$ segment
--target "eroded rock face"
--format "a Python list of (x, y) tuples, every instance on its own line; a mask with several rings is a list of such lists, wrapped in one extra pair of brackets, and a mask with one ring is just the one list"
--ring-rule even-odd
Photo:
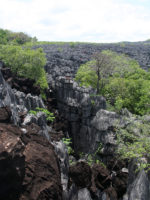
[[(96, 46), (87, 44), (83, 45), (76, 45), (72, 48), (71, 46), (67, 45), (62, 46), (56, 45), (43, 45), (44, 50), (47, 55), (48, 62), (45, 68), (48, 74), (48, 80), (50, 85), (55, 92), (59, 111), (63, 114), (64, 118), (68, 121), (69, 127), (69, 135), (72, 139), (74, 148), (76, 152), (93, 153), (98, 149), (100, 143), (104, 146), (101, 150), (101, 157), (106, 163), (113, 157), (116, 146), (115, 137), (115, 127), (117, 123), (120, 127), (124, 127), (131, 122), (128, 122), (122, 115), (118, 115), (115, 113), (104, 110), (106, 107), (105, 100), (100, 97), (93, 99), (91, 97), (94, 92), (95, 91), (77, 86), (79, 85), (73, 81), (75, 74), (80, 65), (86, 62), (91, 59), (92, 55), (96, 52), (103, 50), (109, 49), (115, 51), (119, 53), (123, 53), (128, 55), (135, 59), (137, 59), (143, 68), (148, 69), (150, 60), (149, 53), (149, 46), (145, 47), (144, 43), (135, 43), (134, 46), (128, 43), (123, 47), (117, 44), (115, 45), (107, 44), (109, 45), (96, 45)], [(97, 198), (102, 199), (113, 199), (120, 198), (125, 192), (127, 184), (127, 180), (128, 174), (121, 171), (119, 171), (113, 180), (111, 180), (112, 187), (107, 188), (109, 192), (103, 191), (103, 195), (97, 195)], [(131, 120), (137, 120), (132, 117), (130, 113), (123, 113), (126, 117)], [(78, 193), (77, 190), (74, 189), (74, 192)], [(62, 48), (60, 52), (58, 48)], [(115, 169), (114, 174), (117, 173)], [(111, 198), (111, 192), (113, 195)], [(73, 197), (77, 199), (77, 196)]]
[(28, 133), (24, 134), (21, 129), (13, 125), (0, 124), (0, 196), (2, 200), (45, 200), (49, 199), (53, 200), (55, 199), (62, 200), (62, 193), (61, 180), (59, 166), (57, 157), (54, 151), (54, 147), (43, 137), (38, 134), (40, 128), (36, 125), (32, 125), (27, 128)]
[[(4, 121), (3, 121), (0, 119), (1, 122), (7, 122), (8, 121), (17, 125), (23, 124), (27, 124), (26, 121), (30, 122), (31, 123), (33, 122), (41, 126), (41, 135), (45, 135), (50, 141), (50, 138), (48, 134), (47, 125), (45, 116), (40, 114), (35, 117), (32, 117), (32, 120), (31, 117), (32, 116), (27, 115), (30, 110), (35, 110), (36, 106), (37, 107), (45, 108), (44, 103), (40, 97), (38, 96), (34, 96), (29, 93), (30, 94), (26, 94), (22, 92), (15, 90), (17, 89), (12, 89), (4, 79), (2, 74), (0, 70), (0, 102), (1, 114), (0, 118), (3, 118)], [(26, 120), (25, 122), (23, 121)], [(9, 107), (9, 111), (8, 109)], [(5, 118), (4, 116), (5, 114)]]
[[(26, 118), (20, 119), (20, 114), (28, 111), (37, 107), (45, 107), (42, 101), (39, 97), (29, 94), (25, 94), (19, 91), (11, 89), (0, 74), (0, 107), (5, 106), (9, 106), (13, 115), (9, 119), (9, 114), (5, 111), (1, 118), (1, 122), (13, 122), (18, 124), (29, 121), (29, 123), (25, 123), (21, 132), (17, 129), (9, 134), (3, 134), (6, 130), (2, 130), (2, 140), (4, 144), (0, 144), (0, 157), (2, 161), (2, 172), (6, 165), (10, 164), (10, 169), (6, 169), (6, 173), (1, 173), (0, 175), (5, 184), (0, 183), (2, 189), (0, 193), (3, 199), (23, 200), (62, 199), (62, 191), (60, 180), (60, 174), (58, 165), (58, 161), (52, 147), (48, 141), (36, 134), (42, 131), (37, 125), (32, 124), (33, 121), (41, 126), (46, 127), (46, 124), (41, 115), (36, 119), (25, 114)], [(109, 48), (113, 50), (111, 46), (107, 45), (103, 47), (80, 46), (74, 48), (70, 47), (65, 48), (60, 52), (57, 45), (52, 47), (46, 45), (44, 49), (47, 54), (48, 62), (45, 68), (49, 74), (48, 78), (50, 86), (54, 89), (57, 100), (56, 104), (59, 110), (68, 124), (68, 129), (69, 135), (73, 138), (73, 142), (75, 151), (80, 151), (88, 153), (94, 153), (97, 149), (100, 142), (104, 147), (101, 152), (101, 156), (106, 162), (113, 156), (115, 145), (115, 134), (114, 127), (115, 123), (126, 124), (116, 113), (103, 110), (107, 107), (104, 97), (92, 97), (93, 93), (95, 94), (93, 90), (80, 87), (72, 80), (79, 66), (89, 60), (94, 52), (100, 50)], [(77, 169), (73, 168), (74, 179), (77, 186), (72, 185), (68, 195), (67, 186), (68, 179), (67, 175), (68, 162), (66, 156), (66, 152), (61, 151), (65, 149), (59, 144), (55, 146), (60, 160), (61, 172), (61, 177), (63, 188), (66, 193), (63, 194), (64, 200), (77, 200), (81, 199), (85, 200), (90, 199), (115, 200), (122, 197), (126, 189), (128, 175), (119, 169), (111, 169), (107, 170), (100, 167), (95, 167), (92, 178), (86, 167), (81, 166)], [(149, 196), (148, 187), (150, 180), (142, 174), (134, 177), (128, 188), (125, 200), (135, 199), (134, 198), (148, 200)], [(123, 53), (131, 53), (131, 57), (137, 57), (141, 59), (137, 50), (131, 47), (130, 52), (125, 47)], [(148, 63), (146, 63), (149, 58), (144, 50), (142, 54), (144, 58), (143, 67), (148, 67)], [(61, 131), (62, 125), (56, 124), (55, 128)], [(16, 179), (9, 182), (7, 177), (15, 177)], [(114, 50), (121, 53), (120, 47), (116, 47)], [(144, 184), (144, 188), (141, 193), (141, 187), (138, 186)], [(92, 189), (84, 188), (90, 186), (92, 181)], [(22, 88), (28, 93), (28, 88)], [(9, 130), (14, 130), (10, 124)], [(20, 87), (17, 82), (16, 89)], [(6, 81), (12, 83), (10, 79)], [(4, 138), (7, 143), (5, 145)], [(135, 191), (138, 194), (135, 196)]]
[(10, 108), (11, 107), (6, 107), (8, 106), (4, 107), (1, 107), (0, 110), (0, 123), (6, 123), (11, 122), (11, 118), (12, 114)]
[[(90, 194), (90, 198), (96, 200), (101, 199), (112, 200), (117, 200), (121, 198), (125, 194), (126, 190), (128, 177), (128, 173), (124, 172), (123, 173), (122, 166), (121, 164), (120, 167), (116, 169), (115, 168), (113, 169), (117, 171), (112, 171), (112, 169), (109, 169), (105, 166), (101, 164), (95, 164), (91, 167), (85, 162), (81, 161), (76, 164), (71, 166), (69, 169), (70, 184), (71, 188), (70, 190), (73, 191), (74, 189), (74, 193), (73, 197), (76, 193), (76, 198), (79, 199), (78, 195), (82, 188), (84, 192), (85, 187), (87, 192), (85, 193)], [(116, 161), (115, 160), (113, 164), (112, 162), (112, 167), (115, 166)], [(89, 198), (89, 194), (88, 196), (87, 200)]]
[(53, 142), (53, 144), (55, 148), (56, 153), (59, 159), (59, 162), (61, 174), (61, 181), (63, 192), (63, 200), (69, 200), (68, 185), (68, 179), (69, 163), (69, 158), (66, 145), (61, 141)]
[(58, 107), (60, 113), (62, 113), (64, 117), (68, 122), (69, 129), (68, 127), (69, 136), (72, 138), (75, 151), (86, 152), (91, 152), (95, 150), (96, 143), (95, 142), (97, 135), (97, 133), (93, 133), (91, 127), (91, 122), (96, 113), (99, 109), (105, 109), (106, 105), (105, 99), (103, 97), (99, 96), (93, 96), (89, 95), (94, 92), (92, 89), (82, 88), (77, 85), (74, 81), (65, 79), (65, 77), (61, 77), (56, 80), (55, 86), (57, 103)]
[(20, 128), (19, 130), (16, 126), (5, 124), (0, 124), (0, 197), (2, 200), (6, 200), (6, 199), (10, 200), (15, 199), (19, 199), (20, 192), (22, 188), (22, 183), (24, 178), (25, 170), (25, 158), (23, 154), (25, 147), (21, 139), (20, 140), (21, 133)]
[(87, 163), (83, 162), (79, 162), (75, 165), (70, 167), (69, 170), (69, 174), (70, 178), (71, 178), (78, 188), (87, 188), (85, 187), (89, 188), (91, 185), (91, 180), (92, 172), (90, 167)]
[(21, 77), (17, 77), (11, 72), (10, 68), (3, 67), (2, 69), (1, 67), (1, 71), (2, 73), (4, 78), (9, 85), (13, 88), (17, 89), (17, 90), (22, 92), (26, 94), (31, 93), (33, 94), (31, 95), (40, 95), (40, 87), (36, 86), (35, 85), (35, 81), (33, 80)]
[(150, 196), (150, 175), (148, 171), (147, 174), (144, 170), (137, 172), (136, 171), (137, 167), (135, 163), (135, 160), (134, 160), (130, 163), (129, 168), (129, 172), (128, 187), (126, 195), (125, 194), (123, 200), (136, 200), (134, 199), (141, 200), (149, 200)]

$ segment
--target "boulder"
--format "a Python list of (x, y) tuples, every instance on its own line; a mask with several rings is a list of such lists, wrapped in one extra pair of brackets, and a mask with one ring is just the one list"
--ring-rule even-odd
[(28, 127), (26, 127), (27, 132), (24, 134), (20, 128), (13, 125), (7, 124), (1, 124), (0, 129), (0, 195), (2, 200), (45, 200), (49, 199), (53, 200), (55, 199), (62, 200), (62, 192), (60, 172), (58, 161), (57, 157), (54, 151), (54, 147), (43, 137), (37, 134), (40, 128), (36, 124), (35, 126), (31, 125)]

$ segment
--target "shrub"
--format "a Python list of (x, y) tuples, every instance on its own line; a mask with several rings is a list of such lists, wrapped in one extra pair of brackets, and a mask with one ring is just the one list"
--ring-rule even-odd
[(136, 79), (138, 80), (123, 78), (111, 78), (110, 80), (109, 78), (109, 83), (106, 85), (105, 86), (102, 92), (102, 93), (111, 104), (112, 105), (116, 108), (117, 111), (119, 111), (123, 108), (126, 108), (131, 112), (135, 114), (141, 114), (139, 115), (149, 114), (150, 112), (150, 80)]
[(53, 113), (52, 113), (46, 109), (45, 108), (41, 108), (37, 107), (36, 110), (30, 110), (29, 113), (35, 115), (39, 112), (43, 112), (46, 116), (46, 120), (52, 122), (53, 122), (55, 118)]
[(11, 71), (17, 76), (19, 76), (35, 80), (35, 84), (40, 86), (42, 92), (44, 89), (48, 88), (48, 82), (47, 84), (46, 74), (44, 68), (45, 63), (46, 65), (46, 60), (45, 55), (42, 49), (41, 48), (34, 50), (32, 50), (28, 48), (23, 48), (19, 46), (5, 45), (1, 45), (0, 48), (0, 60), (2, 60), (7, 67), (10, 67)]
[(130, 121), (130, 125), (127, 126), (126, 129), (120, 128), (117, 131), (117, 142), (119, 146), (117, 152), (121, 159), (128, 159), (129, 161), (133, 159), (136, 159), (137, 165), (138, 166), (137, 170), (140, 170), (145, 169), (146, 171), (150, 169), (150, 165), (147, 160), (150, 158), (150, 125), (145, 123), (143, 121), (139, 123), (137, 122), (135, 123), (134, 121), (133, 125)]
[(72, 142), (71, 143), (71, 138), (63, 138), (62, 140), (65, 145), (66, 145), (69, 156), (70, 155), (74, 153), (74, 151), (71, 146)]

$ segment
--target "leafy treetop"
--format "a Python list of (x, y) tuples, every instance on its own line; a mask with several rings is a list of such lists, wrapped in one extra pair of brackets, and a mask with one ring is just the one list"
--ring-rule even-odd
[(150, 72), (146, 72), (145, 70), (141, 69), (138, 63), (134, 60), (125, 55), (116, 53), (109, 50), (103, 51), (99, 54), (99, 53), (90, 61), (80, 66), (78, 70), (76, 75), (75, 80), (81, 84), (87, 87), (91, 86), (96, 89), (99, 94), (103, 95), (110, 104), (115, 107), (115, 109), (119, 111), (123, 108), (127, 107), (126, 108), (133, 113), (142, 115), (150, 113)]
[(2, 60), (7, 67), (10, 67), (11, 71), (18, 76), (29, 78), (35, 80), (35, 84), (40, 86), (42, 92), (43, 91), (48, 87), (45, 70), (44, 69), (45, 63), (46, 65), (46, 60), (45, 55), (42, 49), (41, 48), (34, 50), (27, 48), (23, 48), (20, 46), (5, 45), (1, 45), (0, 48), (0, 60)]

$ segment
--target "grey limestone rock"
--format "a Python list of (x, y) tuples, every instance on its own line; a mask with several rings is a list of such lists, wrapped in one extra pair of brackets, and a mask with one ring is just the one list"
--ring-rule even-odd
[(69, 192), (69, 200), (92, 200), (89, 190), (86, 188), (79, 189), (73, 184), (71, 187), (70, 191)]
[(130, 163), (129, 168), (129, 176), (127, 192), (124, 196), (123, 200), (149, 200), (150, 198), (150, 180), (149, 173), (147, 173), (143, 170), (138, 172), (136, 172), (136, 169), (135, 160), (134, 160)]
[(71, 200), (69, 199), (68, 186), (68, 178), (69, 162), (69, 157), (66, 146), (62, 141), (58, 141), (60, 142), (53, 142), (53, 144), (55, 148), (55, 150), (59, 159), (60, 168), (61, 172), (61, 182), (63, 190), (63, 200)]
[[(9, 106), (11, 110), (12, 114), (12, 122), (17, 125), (21, 123), (19, 116), (19, 113), (28, 113), (29, 110), (33, 110), (37, 107), (45, 107), (43, 102), (41, 98), (37, 96), (32, 96), (31, 94), (27, 94), (27, 95), (22, 92), (15, 90), (17, 89), (12, 89), (5, 81), (3, 78), (1, 71), (0, 72), (0, 107), (7, 106)], [(24, 125), (33, 122), (37, 124), (42, 127), (42, 131), (41, 134), (43, 134), (49, 139), (50, 139), (48, 134), (45, 115), (41, 113), (42, 114), (38, 114), (37, 117), (29, 115), (27, 115), (23, 124)]]
[(78, 192), (78, 200), (92, 200), (90, 193), (87, 188), (82, 188), (84, 189), (80, 189)]

